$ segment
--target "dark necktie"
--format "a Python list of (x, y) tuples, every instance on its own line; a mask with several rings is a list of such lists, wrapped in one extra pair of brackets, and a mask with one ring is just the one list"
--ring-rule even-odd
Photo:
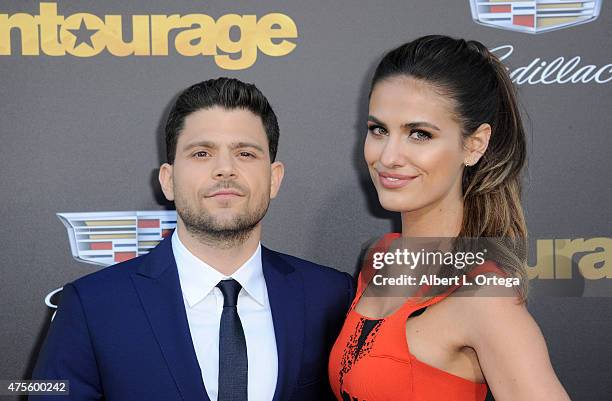
[(224, 304), (220, 322), (219, 355), (218, 401), (247, 401), (247, 366), (248, 368), (246, 341), (242, 325), (237, 310), (237, 301), (241, 286), (236, 280), (221, 280), (217, 285), (224, 297)]

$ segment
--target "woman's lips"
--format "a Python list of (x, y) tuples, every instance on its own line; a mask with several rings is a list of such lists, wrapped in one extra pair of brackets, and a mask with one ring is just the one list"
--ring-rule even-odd
[(385, 188), (390, 189), (394, 189), (401, 188), (405, 186), (419, 176), (411, 176), (379, 172), (378, 174), (381, 185)]

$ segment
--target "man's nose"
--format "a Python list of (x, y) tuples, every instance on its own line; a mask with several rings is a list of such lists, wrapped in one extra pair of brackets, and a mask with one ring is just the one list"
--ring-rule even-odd
[(237, 175), (235, 161), (232, 156), (229, 152), (220, 152), (215, 159), (215, 163), (213, 173), (214, 178), (221, 179), (235, 178)]

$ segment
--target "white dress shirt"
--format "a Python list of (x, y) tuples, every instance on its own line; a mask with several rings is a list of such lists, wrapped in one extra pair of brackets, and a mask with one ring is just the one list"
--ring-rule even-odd
[(244, 331), (247, 349), (248, 367), (248, 401), (272, 401), (276, 385), (278, 372), (277, 350), (271, 312), (265, 280), (263, 275), (260, 243), (252, 256), (235, 272), (229, 278), (224, 275), (191, 253), (180, 240), (176, 229), (172, 237), (172, 248), (176, 262), (190, 331), (205, 388), (211, 401), (216, 401), (218, 395), (219, 341), (220, 321), (224, 300), (222, 293), (216, 286), (220, 280), (232, 278), (239, 282), (242, 287), (238, 297), (237, 308)]

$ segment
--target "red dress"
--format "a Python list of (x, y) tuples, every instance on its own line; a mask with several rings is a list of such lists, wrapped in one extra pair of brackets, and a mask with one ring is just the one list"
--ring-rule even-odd
[[(406, 338), (406, 322), (410, 315), (417, 311), (441, 301), (453, 291), (458, 285), (441, 295), (433, 297), (425, 302), (416, 298), (410, 298), (396, 311), (383, 319), (373, 319), (363, 316), (354, 310), (369, 281), (361, 280), (361, 272), (356, 295), (350, 308), (343, 327), (331, 351), (329, 363), (329, 379), (336, 398), (341, 401), (484, 401), (487, 393), (487, 384), (473, 382), (424, 363), (411, 354)], [(499, 269), (492, 263), (485, 263), (477, 268), (478, 273), (494, 271), (499, 273)], [(382, 241), (384, 249), (401, 234), (387, 234)]]

